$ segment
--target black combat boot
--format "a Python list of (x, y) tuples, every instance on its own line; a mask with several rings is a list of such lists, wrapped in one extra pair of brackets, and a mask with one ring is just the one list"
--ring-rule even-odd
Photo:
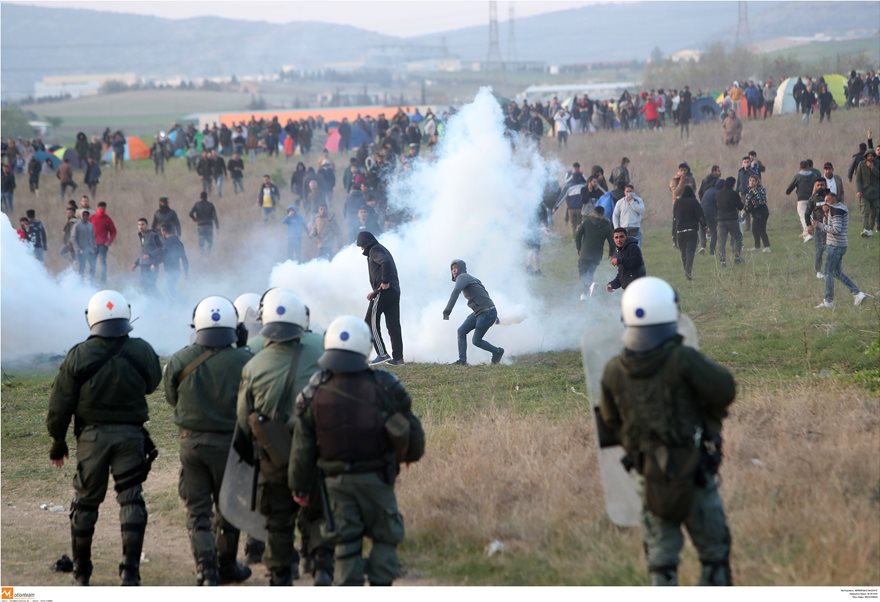
[(91, 554), (92, 536), (90, 532), (88, 535), (77, 535), (71, 527), (71, 532), (73, 563), (73, 574), (75, 586), (88, 586), (90, 582), (90, 577), (92, 573), (93, 567), (91, 560)]
[(246, 542), (245, 549), (245, 564), (249, 565), (261, 563), (265, 549), (265, 543), (256, 539), (249, 537)]
[(252, 573), (251, 569), (237, 562), (236, 557), (240, 535), (240, 531), (225, 522), (217, 531), (216, 538), (219, 562), (219, 576), (221, 584), (244, 581), (250, 577)]
[(136, 526), (128, 525), (122, 525), (123, 561), (119, 566), (119, 572), (122, 586), (140, 586), (140, 581), (139, 568), (144, 538), (145, 525)]
[(318, 548), (314, 553), (314, 582), (314, 586), (331, 586), (333, 583), (333, 578), (334, 562), (333, 551), (322, 548)]
[(218, 586), (220, 583), (220, 579), (216, 563), (212, 560), (204, 560), (197, 564), (196, 581), (198, 586)]
[(252, 574), (251, 569), (236, 561), (234, 557), (229, 561), (221, 560), (219, 575), (220, 583), (225, 584), (235, 582), (242, 582), (248, 579)]
[(270, 579), (270, 586), (293, 586), (293, 579), (290, 568), (284, 570), (278, 570), (272, 571)]

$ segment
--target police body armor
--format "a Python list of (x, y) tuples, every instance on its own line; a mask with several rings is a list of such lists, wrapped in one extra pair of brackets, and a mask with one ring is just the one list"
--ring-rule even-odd
[(355, 374), (338, 373), (317, 388), (312, 403), (312, 407), (316, 428), (316, 436), (320, 451), (319, 465), (330, 475), (341, 472), (364, 472), (379, 470), (389, 462), (390, 445), (385, 428), (386, 415), (383, 402), (384, 396), (381, 386), (371, 372)]

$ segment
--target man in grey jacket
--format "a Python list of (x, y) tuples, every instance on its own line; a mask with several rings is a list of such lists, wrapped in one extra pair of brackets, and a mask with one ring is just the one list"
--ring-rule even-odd
[(452, 310), (457, 301), (459, 294), (463, 293), (469, 307), (473, 313), (465, 319), (458, 329), (458, 343), (459, 359), (452, 365), (467, 365), (467, 334), (474, 330), (473, 342), (475, 346), (492, 353), (491, 364), (498, 364), (504, 353), (504, 348), (496, 347), (483, 339), (489, 328), (498, 322), (497, 311), (494, 304), (480, 280), (467, 273), (466, 264), (463, 260), (452, 260), (450, 267), (452, 281), (456, 283), (447, 305), (443, 312), (443, 319), (448, 320)]
[(90, 281), (94, 283), (96, 268), (97, 248), (94, 229), (90, 221), (90, 212), (84, 209), (81, 213), (81, 221), (77, 222), (74, 228), (71, 239), (78, 263), (78, 273), (83, 278), (86, 264), (88, 264)]

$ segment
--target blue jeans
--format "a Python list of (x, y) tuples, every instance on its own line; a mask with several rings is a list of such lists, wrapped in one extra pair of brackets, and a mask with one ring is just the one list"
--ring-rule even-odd
[(78, 274), (83, 277), (86, 265), (88, 265), (89, 271), (89, 280), (94, 282), (96, 266), (96, 256), (94, 252), (85, 251), (77, 254), (78, 264)]
[(198, 225), (197, 228), (199, 249), (202, 254), (211, 252), (213, 243), (213, 224), (206, 225)]
[(816, 273), (823, 272), (822, 268), (822, 261), (823, 255), (826, 249), (826, 241), (827, 235), (824, 231), (814, 230), (813, 234), (815, 245), (815, 269)]
[(13, 197), (13, 192), (2, 192), (2, 210), (8, 214), (12, 214), (14, 210), (13, 206), (14, 202)]
[(234, 193), (235, 191), (236, 195), (239, 191), (244, 193), (243, 181), (243, 177), (232, 177)]
[(107, 261), (108, 245), (102, 244), (98, 244), (96, 248), (97, 259), (100, 264), (101, 268), (101, 272), (100, 281), (102, 284), (106, 282), (107, 274)]
[(834, 297), (834, 278), (836, 278), (855, 295), (860, 292), (858, 287), (851, 280), (847, 275), (842, 272), (842, 259), (848, 248), (828, 245), (827, 247), (825, 271), (825, 300), (829, 302), (833, 301)]
[(472, 313), (460, 326), (457, 331), (458, 337), (458, 342), (459, 360), (466, 362), (467, 356), (467, 343), (466, 338), (468, 333), (474, 330), (473, 343), (476, 347), (495, 354), (500, 350), (483, 339), (483, 337), (491, 326), (494, 325), (497, 319), (497, 310), (493, 308), (478, 315)]
[(220, 175), (215, 177), (215, 185), (218, 197), (222, 197), (222, 185), (223, 187), (224, 176)]
[(262, 207), (263, 219), (264, 222), (267, 222), (270, 216), (274, 213), (275, 209), (274, 207)]

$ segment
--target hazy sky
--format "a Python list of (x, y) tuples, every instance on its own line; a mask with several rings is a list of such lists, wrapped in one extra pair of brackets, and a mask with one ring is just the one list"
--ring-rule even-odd
[[(283, 23), (293, 21), (318, 21), (351, 25), (385, 34), (411, 36), (485, 24), (488, 20), (488, 2), (484, 0), (364, 0), (360, 1), (342, 0), (300, 0), (236, 1), (214, 0), (158, 1), (92, 0), (39, 1), (16, 2), (16, 3), (133, 13), (178, 19), (208, 15), (228, 18)], [(510, 6), (514, 5), (516, 18), (579, 7), (597, 2), (585, 0), (581, 1), (498, 1), (498, 21), (508, 21)]]

